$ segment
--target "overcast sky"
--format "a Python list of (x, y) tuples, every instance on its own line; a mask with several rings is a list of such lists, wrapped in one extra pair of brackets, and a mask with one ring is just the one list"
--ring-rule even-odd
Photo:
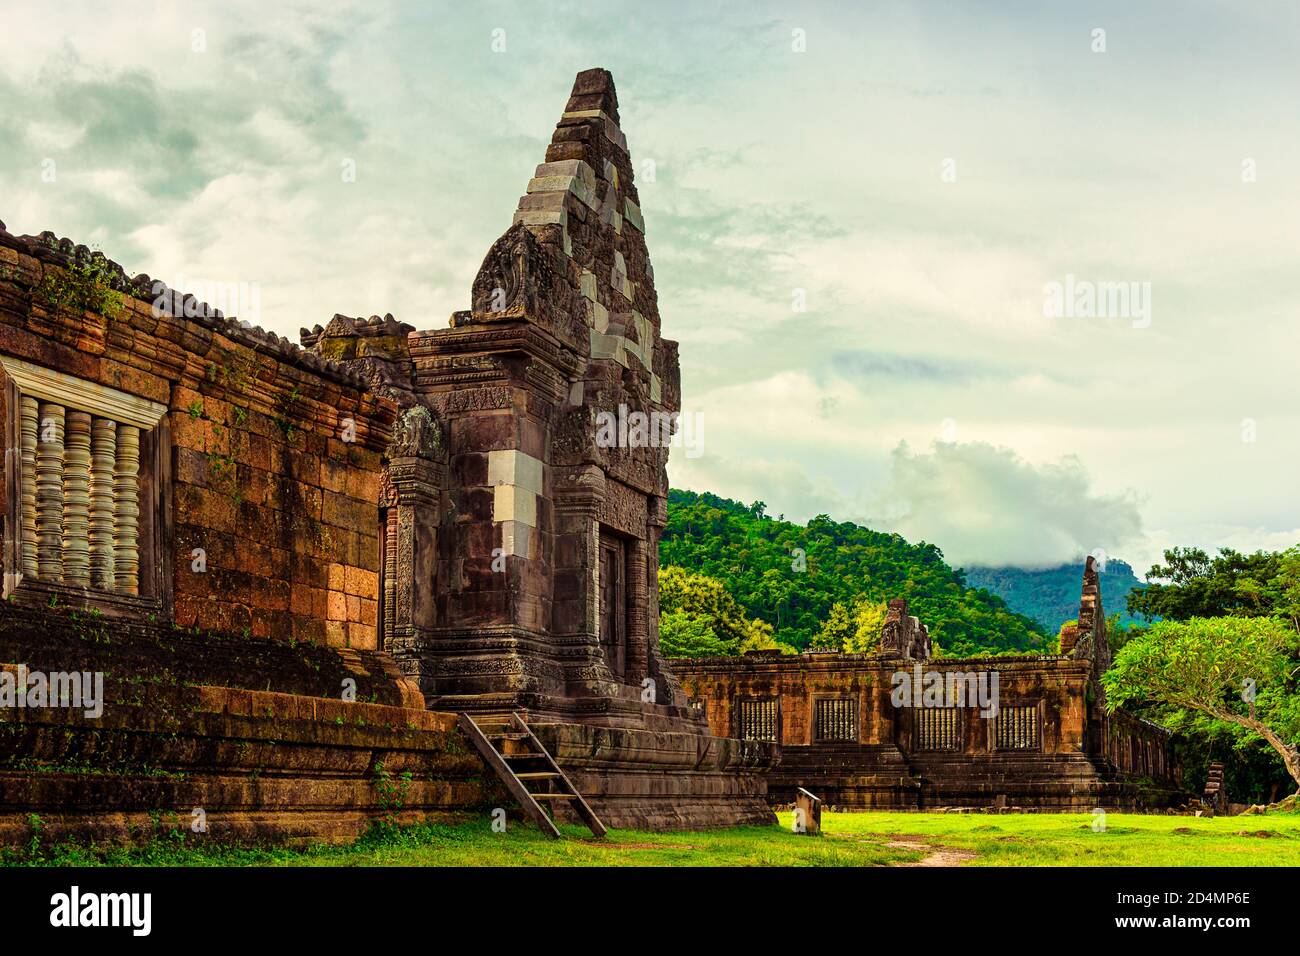
[[(469, 305), (470, 282), (541, 158), (577, 70), (600, 65), (613, 71), (645, 216), (665, 335), (680, 340), (685, 412), (703, 416), (703, 455), (671, 461), (672, 484), (752, 501), (801, 521), (821, 512), (937, 543), (955, 565), (1053, 563), (1101, 548), (1144, 569), (1169, 545), (1285, 548), (1299, 541), (1300, 387), (1299, 383), (1300, 17), (1292, 3), (746, 3), (454, 3), (0, 3), (0, 217), (15, 234), (48, 229), (101, 249), (129, 270), (172, 280), (256, 283), (256, 322), (289, 337), (335, 314), (389, 313), (424, 329)], [(1072, 283), (1122, 283), (1136, 293), (1124, 315), (1053, 314), (1047, 292)]]

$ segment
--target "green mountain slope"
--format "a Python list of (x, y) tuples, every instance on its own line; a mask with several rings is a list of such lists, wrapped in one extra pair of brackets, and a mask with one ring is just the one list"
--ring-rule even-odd
[[(1082, 557), (1078, 561), (1044, 569), (1028, 569), (1016, 567), (974, 567), (966, 570), (966, 580), (971, 587), (984, 588), (1001, 598), (1015, 611), (1033, 619), (1049, 632), (1055, 634), (1062, 623), (1077, 618), (1080, 595), (1083, 561)], [(1120, 625), (1125, 626), (1136, 619), (1129, 616), (1126, 610), (1127, 597), (1131, 591), (1145, 587), (1126, 562), (1110, 558), (1099, 576), (1103, 608), (1108, 615), (1120, 612)]]
[(1045, 653), (1054, 648), (1055, 640), (1042, 625), (1009, 609), (1000, 597), (966, 586), (963, 573), (947, 566), (938, 547), (925, 543), (911, 544), (898, 535), (878, 532), (818, 515), (805, 526), (767, 516), (762, 502), (749, 506), (709, 494), (672, 490), (669, 495), (668, 518), (660, 546), (661, 567), (678, 566), (719, 580), (747, 614), (773, 625), (775, 640), (803, 649), (809, 645), (836, 602), (851, 606), (857, 597), (877, 601), (905, 597), (948, 657), (993, 653)]

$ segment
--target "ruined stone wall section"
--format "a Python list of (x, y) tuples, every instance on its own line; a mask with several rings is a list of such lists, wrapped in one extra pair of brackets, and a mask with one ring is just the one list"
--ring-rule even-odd
[(928, 629), (917, 617), (908, 614), (908, 602), (904, 599), (889, 600), (885, 623), (882, 627), (880, 647), (882, 653), (918, 660), (928, 660), (931, 654), (931, 645)]
[[(160, 499), (141, 498), (138, 520), (162, 534), (169, 587), (159, 596), (161, 614), (181, 627), (367, 649), (378, 646), (380, 534), (378, 511), (382, 459), (397, 409), (396, 403), (372, 394), (358, 374), (239, 321), (212, 314), (170, 315), (155, 306), (157, 285), (146, 275), (128, 281), (117, 265), (53, 237), (14, 237), (0, 227), (0, 354), (162, 406), (163, 451), (155, 462), (142, 452), (142, 483), (166, 492)], [(83, 492), (87, 440), (81, 414), (72, 416), (73, 476), (73, 521), (86, 524), (90, 542), (102, 541), (107, 515), (98, 499), (110, 490), (93, 478), (95, 456), (110, 454), (108, 433), (89, 434), (92, 475), (88, 503)], [(5, 571), (42, 560), (42, 540), (57, 541), (69, 517), (41, 504), (42, 463), (53, 469), (53, 446), (44, 452), (36, 448), (36, 547), (34, 556), (6, 523)], [(66, 550), (78, 577), (105, 573), (106, 559), (88, 562), (78, 549)], [(30, 462), (29, 438), (19, 430), (10, 440), (15, 462)], [(130, 576), (134, 552), (120, 545), (114, 553), (115, 574)], [(117, 429), (112, 452), (120, 461), (134, 438)], [(182, 307), (193, 303), (178, 295), (168, 301)], [(24, 493), (20, 524), (31, 510)], [(116, 513), (118, 527), (134, 516)]]
[[(670, 662), (687, 694), (704, 708), (713, 735), (743, 735), (744, 713), (764, 712), (763, 728), (775, 724), (784, 756), (768, 782), (774, 800), (788, 800), (796, 787), (820, 787), (828, 799), (848, 806), (922, 809), (933, 806), (1022, 806), (1027, 809), (1084, 809), (1097, 806), (1148, 807), (1178, 803), (1183, 778), (1171, 732), (1120, 710), (1108, 715), (1098, 678), (1110, 660), (1096, 568), (1090, 557), (1085, 567), (1079, 623), (1063, 630), (1060, 656), (929, 659), (929, 636), (901, 599), (890, 602), (879, 653), (869, 654), (814, 652), (789, 656), (764, 651), (737, 658), (677, 659)], [(857, 729), (854, 739), (818, 739), (818, 703), (829, 699), (843, 715), (846, 701), (856, 705)], [(920, 694), (932, 674), (968, 691), (963, 703)], [(910, 703), (893, 691), (904, 683), (913, 690)]]
[(1086, 560), (1081, 589), (1079, 613), (1076, 622), (1063, 627), (1060, 637), (1060, 654), (1093, 660), (1099, 675), (1109, 668), (1111, 658), (1106, 629), (1105, 612), (1101, 602), (1098, 572), (1094, 557), (1090, 555)]
[[(1040, 711), (1040, 753), (1080, 753), (1084, 744), (1087, 667), (1054, 658), (999, 659), (993, 658), (928, 661), (892, 661), (882, 656), (810, 652), (802, 655), (749, 655), (740, 658), (674, 659), (671, 664), (689, 695), (704, 702), (711, 732), (719, 736), (737, 735), (736, 701), (774, 698), (779, 699), (782, 746), (815, 746), (814, 709), (819, 698), (852, 699), (858, 702), (858, 744), (913, 750), (915, 706), (895, 707), (891, 698), (897, 673), (912, 679), (934, 673), (998, 673), (998, 705), (1010, 707), (1033, 705)], [(969, 754), (989, 753), (996, 750), (990, 717), (982, 716), (973, 702), (962, 709), (960, 751)]]

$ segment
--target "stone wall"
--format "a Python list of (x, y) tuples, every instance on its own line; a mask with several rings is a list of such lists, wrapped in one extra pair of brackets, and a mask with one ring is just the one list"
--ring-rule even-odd
[(765, 738), (781, 745), (781, 761), (769, 776), (768, 791), (773, 802), (791, 802), (796, 788), (805, 787), (833, 805), (920, 809), (944, 806), (1013, 806), (1028, 809), (1090, 809), (1095, 806), (1146, 807), (1179, 800), (1181, 777), (1169, 731), (1122, 712), (1107, 714), (1098, 677), (1111, 658), (1092, 558), (1084, 571), (1079, 627), (1069, 631), (1061, 656), (931, 659), (928, 634), (902, 601), (891, 601), (879, 652), (870, 654), (752, 652), (741, 658), (677, 659), (672, 662), (688, 693), (705, 708), (714, 735)]
[(35, 837), (47, 847), (69, 839), (99, 843), (147, 842), (175, 830), (187, 843), (350, 842), (374, 822), (454, 821), (473, 815), (486, 821), (491, 806), (509, 806), (509, 798), (456, 729), (454, 716), (420, 710), (215, 686), (136, 688), (137, 694), (116, 700), (97, 721), (65, 709), (0, 710), (0, 845), (28, 846)]
[[(805, 787), (833, 805), (912, 809), (956, 805), (1011, 805), (1029, 809), (1088, 809), (1097, 805), (1136, 806), (1145, 798), (1132, 776), (1150, 777), (1170, 792), (1178, 787), (1167, 731), (1123, 715), (1108, 720), (1105, 735), (1112, 743), (1104, 754), (1086, 751), (1089, 663), (1060, 657), (958, 659), (921, 662), (870, 655), (813, 653), (800, 655), (752, 654), (742, 658), (674, 659), (673, 665), (688, 692), (705, 706), (712, 734), (732, 737), (746, 734), (738, 709), (744, 701), (775, 700), (781, 761), (768, 777), (768, 793), (773, 802), (790, 802), (797, 787)], [(990, 714), (973, 693), (968, 706), (950, 709), (951, 716), (935, 717), (936, 707), (894, 704), (894, 691), (904, 680), (920, 688), (958, 673), (965, 676), (997, 673), (998, 711)], [(851, 700), (857, 722), (849, 739), (818, 739), (815, 715), (818, 703)], [(1027, 720), (1024, 741), (999, 739), (998, 718)], [(928, 741), (921, 720), (951, 721), (951, 726), (931, 727)], [(1150, 799), (1169, 799), (1173, 793), (1160, 793)], [(1112, 761), (1117, 753), (1134, 756)]]
[[(29, 386), (69, 394), (63, 404), (85, 401), (156, 409), (156, 426), (141, 434), (139, 519), (142, 539), (141, 585), (137, 594), (108, 593), (59, 573), (22, 575), (23, 515), (13, 508), (4, 525), (6, 592), (20, 603), (60, 600), (127, 617), (153, 616), (188, 628), (369, 649), (378, 647), (379, 494), (382, 456), (397, 408), (371, 393), (354, 373), (236, 320), (227, 320), (143, 275), (129, 281), (116, 265), (54, 236), (15, 237), (0, 229), (0, 356), (7, 378), (6, 483), (13, 488), (23, 473), (18, 392)], [(73, 435), (69, 428), (67, 515), (72, 518)]]
[[(777, 697), (780, 701), (780, 743), (785, 747), (815, 744), (814, 710), (818, 700), (847, 699), (856, 703), (858, 719), (854, 740), (866, 744), (896, 744), (911, 750), (915, 712), (923, 706), (894, 706), (892, 694), (900, 676), (922, 688), (931, 682), (931, 674), (945, 681), (949, 674), (997, 674), (1000, 706), (1009, 707), (1031, 703), (1038, 708), (1043, 752), (1076, 752), (1082, 747), (1085, 720), (1084, 703), (1088, 664), (1054, 657), (944, 659), (921, 662), (866, 654), (808, 653), (797, 655), (761, 652), (737, 658), (674, 659), (673, 665), (693, 699), (704, 703), (711, 732), (718, 736), (735, 736), (740, 730), (736, 709), (737, 700)], [(958, 751), (974, 754), (997, 749), (991, 738), (991, 719), (981, 718), (972, 693), (970, 706), (963, 707)]]
[[(205, 813), (210, 838), (219, 840), (350, 839), (376, 818), (413, 819), (473, 810), (497, 791), (446, 715), (429, 714), (418, 691), (379, 648), (382, 457), (399, 407), (345, 368), (207, 307), (54, 236), (16, 237), (0, 227), (0, 413), (5, 447), (0, 660), (12, 682), (20, 672), (101, 674), (104, 694), (98, 718), (60, 706), (0, 709), (0, 842), (145, 839), (171, 826), (190, 836), (193, 810)], [(411, 780), (396, 803), (390, 784), (409, 771)]]

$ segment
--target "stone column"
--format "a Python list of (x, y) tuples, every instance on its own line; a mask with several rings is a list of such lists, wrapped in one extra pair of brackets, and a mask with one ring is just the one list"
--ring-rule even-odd
[(64, 579), (67, 583), (82, 586), (89, 586), (91, 582), (89, 540), (91, 466), (91, 416), (83, 411), (71, 410), (66, 412), (65, 429), (65, 459), (63, 473), (63, 497), (64, 501), (63, 548)]
[(625, 671), (625, 682), (640, 689), (643, 679), (649, 674), (648, 591), (648, 562), (646, 541), (634, 538), (629, 543), (627, 550), (626, 598), (627, 602), (627, 661)]
[(97, 589), (112, 590), (116, 587), (114, 530), (115, 514), (114, 492), (116, 460), (116, 423), (108, 419), (95, 417), (91, 429), (91, 464), (89, 540), (91, 585)]
[(39, 407), (38, 428), (35, 469), (36, 473), (36, 517), (38, 576), (43, 581), (60, 582), (63, 577), (62, 544), (63, 518), (64, 407), (51, 403), (41, 403)]
[(386, 647), (391, 640), (396, 647), (412, 648), (436, 623), (435, 586), (440, 493), (446, 479), (445, 450), (441, 428), (426, 407), (416, 405), (406, 410), (396, 424), (387, 453), (388, 463), (387, 480), (392, 490), (385, 544), (386, 551), (384, 588), (387, 633), (382, 636)]
[(140, 449), (140, 428), (118, 423), (116, 434), (116, 448), (117, 454), (114, 474), (115, 546), (114, 560), (116, 588), (119, 592), (134, 595), (139, 592), (139, 485), (138, 480)]
[(659, 608), (658, 565), (659, 543), (666, 520), (666, 497), (657, 494), (650, 503), (647, 525), (646, 556), (647, 607), (646, 614), (647, 651), (649, 675), (655, 677), (658, 685), (657, 702), (661, 704), (682, 707), (688, 706), (688, 697), (679, 680), (667, 666), (660, 652), (659, 639)]
[(581, 642), (565, 659), (566, 696), (610, 697), (619, 695), (619, 683), (611, 672), (601, 640), (601, 534), (598, 513), (606, 494), (606, 479), (603, 470), (593, 463), (562, 468), (554, 473), (553, 486), (555, 549), (554, 577), (557, 583), (552, 619), (553, 633)]
[(391, 597), (391, 612), (386, 605), (386, 616), (392, 624), (391, 636), (400, 641), (415, 638), (435, 624), (434, 586), (436, 573), (439, 478), (431, 463), (413, 458), (402, 458), (389, 462), (389, 476), (396, 492), (397, 504), (389, 509), (389, 530), (387, 546), (393, 559), (386, 567), (385, 594)]

